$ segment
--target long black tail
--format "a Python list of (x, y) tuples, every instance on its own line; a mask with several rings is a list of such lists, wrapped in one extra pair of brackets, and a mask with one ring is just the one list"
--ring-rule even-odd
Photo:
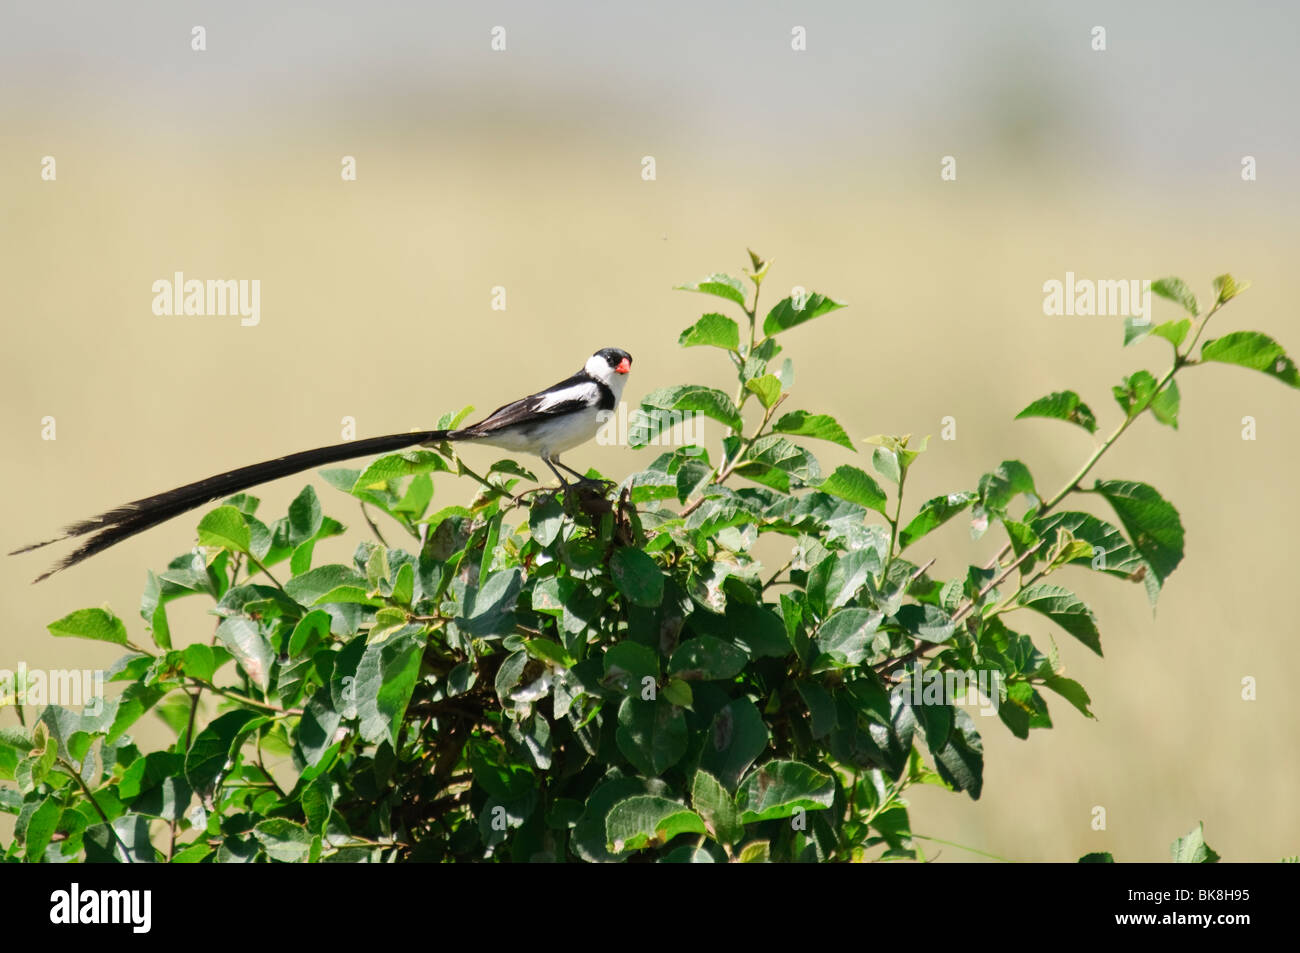
[(231, 495), (260, 484), (322, 465), (369, 455), (394, 451), (456, 437), (459, 432), (442, 430), (404, 433), (371, 438), (300, 452), (226, 472), (168, 491), (127, 503), (97, 516), (69, 525), (58, 537), (25, 546), (9, 554), (17, 555), (69, 538), (93, 534), (87, 542), (33, 581), (38, 582), (134, 535), (210, 501)]

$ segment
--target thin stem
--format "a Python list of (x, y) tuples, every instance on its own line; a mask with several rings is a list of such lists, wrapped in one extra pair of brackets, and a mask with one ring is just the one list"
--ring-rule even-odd
[(284, 792), (264, 764), (263, 759), (261, 741), (261, 733), (260, 730), (256, 733), (256, 740), (255, 744), (256, 754), (256, 762), (259, 768), (277, 793), (283, 798), (286, 796)]
[(380, 544), (385, 548), (389, 548), (387, 543), (379, 528), (372, 518), (368, 510), (364, 501), (360, 501), (360, 507), (366, 522)]
[[(1065, 498), (1069, 493), (1078, 489), (1078, 485), (1107, 451), (1141, 414), (1140, 412), (1127, 417), (1093, 453), (1063, 487), (1052, 497), (1044, 503), (1037, 516), (1045, 515)], [(1223, 302), (1216, 302), (1214, 306), (1200, 319), (1195, 332), (1186, 349), (1180, 352), (1176, 348), (1174, 362), (1157, 383), (1152, 399), (1162, 391), (1174, 377), (1179, 369), (1192, 363), (1190, 355), (1201, 336), (1210, 318), (1223, 306)], [(1011, 547), (1009, 540), (984, 568), (989, 569), (1000, 563)]]
[(497, 497), (504, 497), (513, 499), (510, 493), (501, 487), (494, 484), (484, 477), (478, 474), (464, 463), (463, 459), (458, 456), (456, 458), (458, 469), (463, 475), (468, 475), (487, 489), (491, 491), (492, 495), (489, 499)]
[(248, 558), (260, 571), (268, 577), (275, 586), (278, 589), (287, 596), (288, 595), (285, 591), (283, 587), (275, 577), (264, 564), (249, 552)]
[(1038, 551), (1043, 545), (1043, 541), (1040, 542), (1029, 548), (1010, 564), (997, 576), (982, 588), (975, 599), (966, 601), (954, 614), (952, 618), (954, 625), (959, 622), (991, 591), (1004, 581), (1015, 570)]
[[(968, 600), (958, 607), (952, 618), (953, 628), (993, 589), (1003, 581), (1021, 564), (1040, 549), (1042, 545), (1041, 541), (1033, 547), (1027, 550), (996, 577), (983, 587), (973, 600)], [(886, 660), (876, 665), (875, 670), (879, 676), (894, 668), (905, 665), (922, 656), (932, 648), (941, 647), (939, 643), (921, 642), (914, 649), (899, 658)]]
[(1009, 859), (1001, 856), (935, 837), (931, 836), (912, 833), (911, 837), (915, 839), (921, 839), (938, 843), (964, 850), (983, 856), (1006, 863), (1014, 863)]
[(187, 751), (191, 747), (193, 736), (193, 732), (199, 700), (203, 689), (200, 684), (191, 696), (191, 705), (185, 735), (185, 747)]
[(764, 591), (775, 583), (781, 574), (789, 570), (793, 563), (793, 555), (769, 578), (767, 582), (762, 585), (762, 590)]
[(294, 716), (300, 716), (305, 712), (300, 708), (286, 708), (253, 698), (247, 695), (218, 687), (211, 683), (190, 676), (190, 680), (196, 685), (233, 700), (280, 714)]
[(77, 783), (86, 797), (109, 829), (113, 837), (129, 863), (135, 863), (134, 859), (111, 822), (78, 771), (67, 761), (61, 758), (58, 762), (60, 767)]
[(895, 514), (891, 521), (891, 536), (888, 554), (882, 575), (882, 580), (887, 577), (888, 571), (895, 557), (895, 549), (898, 539), (899, 527), (906, 474), (906, 469), (900, 468)]
[[(761, 422), (751, 437), (740, 447), (735, 455), (722, 468), (720, 472), (716, 467), (714, 471), (716, 475), (707, 481), (708, 485), (717, 485), (723, 483), (739, 465), (744, 456), (762, 434), (777, 409), (784, 401), (788, 395), (783, 395), (770, 407), (766, 408)], [(685, 518), (695, 511), (704, 501), (704, 497), (700, 496), (680, 513), (681, 517)]]
[(742, 309), (746, 315), (749, 325), (749, 343), (747, 349), (742, 356), (739, 352), (735, 352), (738, 359), (737, 366), (741, 378), (738, 388), (736, 400), (737, 407), (742, 409), (750, 393), (745, 387), (744, 374), (744, 367), (747, 359), (752, 357), (755, 347), (757, 306), (761, 285), (756, 282), (752, 304), (748, 309), (742, 304)]

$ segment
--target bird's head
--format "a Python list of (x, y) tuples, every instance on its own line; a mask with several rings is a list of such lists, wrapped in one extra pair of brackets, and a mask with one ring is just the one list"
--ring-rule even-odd
[(632, 359), (630, 354), (622, 349), (610, 347), (597, 350), (586, 363), (585, 370), (590, 376), (605, 383), (615, 390), (616, 394), (621, 393), (622, 387), (630, 370)]

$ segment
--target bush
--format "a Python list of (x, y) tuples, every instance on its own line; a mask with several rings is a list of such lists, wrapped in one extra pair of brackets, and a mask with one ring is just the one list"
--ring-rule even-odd
[[(1145, 482), (1105, 477), (1088, 488), (1113, 508), (1116, 522), (1064, 507), (1111, 445), (1144, 413), (1176, 427), (1181, 372), (1209, 361), (1241, 364), (1300, 387), (1295, 366), (1267, 335), (1236, 331), (1197, 347), (1209, 319), (1244, 288), (1225, 275), (1215, 280), (1215, 301), (1203, 314), (1183, 282), (1167, 279), (1152, 288), (1189, 313), (1158, 325), (1126, 323), (1123, 343), (1161, 337), (1174, 351), (1165, 373), (1135, 372), (1113, 389), (1123, 418), (1065, 486), (1044, 497), (1023, 462), (1005, 460), (968, 488), (904, 509), (904, 488), (926, 445), (907, 436), (867, 437), (872, 471), (847, 465), (823, 475), (808, 443), (858, 444), (831, 416), (786, 408), (794, 373), (778, 338), (844, 305), (820, 294), (780, 301), (759, 322), (758, 298), (768, 265), (753, 255), (749, 283), (717, 273), (688, 287), (744, 311), (742, 322), (710, 312), (681, 334), (681, 345), (716, 347), (738, 377), (735, 393), (693, 384), (658, 389), (644, 399), (631, 442), (644, 446), (664, 423), (699, 413), (723, 425), (720, 447), (675, 446), (610, 492), (584, 485), (566, 495), (518, 487), (535, 476), (510, 459), (477, 474), (448, 446), (384, 456), (363, 469), (322, 471), (329, 485), (358, 500), (376, 539), (360, 544), (349, 564), (313, 565), (316, 543), (342, 531), (309, 485), (274, 522), (259, 520), (257, 498), (242, 493), (201, 517), (197, 548), (149, 576), (140, 609), (152, 646), (132, 642), (125, 623), (106, 609), (82, 609), (50, 625), (51, 634), (115, 642), (129, 650), (108, 673), (124, 690), (93, 713), (48, 706), (28, 725), (23, 685), (14, 686), (22, 725), (0, 735), (0, 807), (18, 816), (8, 859), (228, 861), (530, 860), (799, 861), (922, 858), (903, 797), (912, 784), (934, 784), (979, 798), (985, 764), (979, 731), (956, 695), (972, 680), (1015, 736), (1051, 726), (1047, 698), (1053, 694), (1091, 718), (1085, 687), (1065, 675), (1055, 650), (1008, 625), (1008, 609), (1028, 609), (1101, 654), (1095, 614), (1059, 580), (1083, 569), (1142, 584), (1152, 602), (1183, 557), (1183, 529), (1176, 508)], [(995, 527), (1007, 537), (997, 558), (951, 579), (933, 578), (917, 548), (934, 529), (966, 512), (974, 538)], [(218, 622), (206, 641), (175, 638), (166, 611), (175, 598), (211, 599)], [(1018, 416), (1055, 418), (1096, 433), (1097, 416), (1072, 390), (1038, 399)], [(429, 512), (435, 474), (476, 481), (472, 502)], [(149, 711), (163, 718), (177, 739), (165, 749), (143, 752), (128, 732)], [(775, 533), (793, 545), (789, 561), (775, 569), (759, 566), (753, 547)], [(383, 533), (404, 535), (406, 548), (389, 545)]]

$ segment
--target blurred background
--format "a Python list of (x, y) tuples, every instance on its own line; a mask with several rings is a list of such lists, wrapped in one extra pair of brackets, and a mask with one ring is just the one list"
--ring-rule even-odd
[[(1299, 351), (1300, 212), (1299, 8), (1265, 3), (966, 3), (532, 4), (86, 4), (55, 1), (0, 9), (0, 257), (5, 302), (0, 367), (4, 552), (118, 503), (246, 463), (340, 440), (345, 416), (362, 437), (426, 426), (468, 402), (485, 411), (573, 371), (598, 346), (621, 345), (636, 357), (627, 400), (674, 382), (734, 383), (718, 351), (677, 348), (676, 335), (715, 303), (671, 286), (747, 265), (746, 245), (775, 260), (765, 291), (768, 306), (798, 284), (851, 305), (782, 338), (797, 371), (791, 406), (835, 415), (856, 439), (882, 432), (935, 435), (909, 480), (910, 512), (934, 494), (968, 488), (1003, 459), (1025, 460), (1045, 495), (1057, 489), (1093, 448), (1086, 432), (1056, 422), (1011, 420), (1028, 402), (1053, 390), (1077, 389), (1109, 432), (1119, 418), (1108, 388), (1135, 369), (1165, 370), (1169, 349), (1157, 339), (1123, 350), (1119, 317), (1045, 317), (1042, 285), (1067, 273), (1102, 280), (1183, 276), (1205, 302), (1222, 271), (1255, 283), (1209, 330), (1260, 329)], [(1091, 691), (1096, 722), (1052, 697), (1054, 728), (1017, 741), (996, 719), (978, 720), (987, 756), (982, 800), (929, 788), (913, 792), (912, 824), (942, 860), (1068, 860), (1102, 849), (1122, 860), (1159, 860), (1198, 820), (1225, 861), (1268, 860), (1300, 852), (1300, 708), (1290, 684), (1300, 662), (1293, 594), (1300, 394), (1254, 371), (1212, 365), (1185, 373), (1178, 432), (1144, 417), (1103, 461), (1095, 475), (1149, 481), (1181, 510), (1188, 550), (1153, 616), (1141, 587), (1071, 569), (1067, 579), (1101, 617), (1104, 661), (1043, 620), (1019, 620), (1042, 647), (1056, 637), (1069, 673)], [(0, 668), (107, 667), (119, 653), (107, 645), (51, 638), (44, 626), (74, 609), (108, 603), (145, 640), (137, 606), (146, 573), (193, 545), (198, 512), (171, 522), (33, 588), (28, 583), (64, 550), (0, 559)], [(154, 280), (187, 277), (261, 281), (260, 319), (154, 316)], [(350, 534), (318, 547), (318, 561), (347, 561), (364, 525), (354, 504), (311, 474), (258, 490), (266, 517), (278, 514), (308, 479)], [(939, 579), (989, 557), (1002, 539), (971, 540), (962, 519), (933, 537)], [(656, 454), (591, 444), (567, 459), (622, 479)], [(180, 601), (170, 608), (177, 645), (208, 637), (212, 622)], [(825, 469), (866, 458), (825, 444), (814, 447)], [(463, 502), (470, 487), (441, 479), (434, 505)], [(940, 180), (943, 156), (956, 158), (956, 181)], [(938, 439), (945, 416), (956, 418), (956, 440)], [(1156, 320), (1178, 316), (1174, 305), (1156, 298)], [(355, 157), (356, 181), (341, 178), (343, 156)], [(1243, 157), (1255, 157), (1257, 180), (1242, 180)], [(1257, 679), (1258, 700), (1241, 700), (1246, 677)], [(169, 737), (157, 718), (135, 733)], [(1242, 440), (1245, 416), (1256, 419), (1257, 440)], [(506, 288), (506, 311), (491, 309), (496, 286)]]

